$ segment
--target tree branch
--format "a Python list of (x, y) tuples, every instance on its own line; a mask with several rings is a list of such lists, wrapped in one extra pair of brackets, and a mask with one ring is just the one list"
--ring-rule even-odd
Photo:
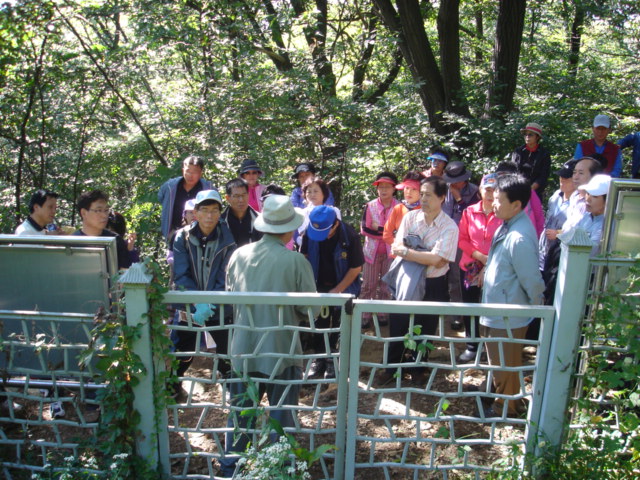
[(168, 162), (157, 148), (149, 133), (142, 123), (135, 111), (113, 82), (106, 71), (99, 63), (88, 47), (83, 39), (73, 25), (61, 11), (57, 5), (56, 9), (65, 23), (80, 43), (83, 50), (102, 76), (113, 93), (119, 98), (135, 123), (141, 131), (157, 160), (164, 166), (168, 166)]

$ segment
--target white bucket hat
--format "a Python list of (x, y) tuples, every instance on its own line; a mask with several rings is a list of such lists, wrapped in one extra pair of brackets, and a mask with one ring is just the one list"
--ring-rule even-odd
[(278, 234), (287, 233), (295, 230), (303, 224), (304, 216), (300, 210), (295, 208), (289, 198), (283, 195), (271, 195), (265, 200), (262, 211), (255, 220), (254, 225), (257, 230), (266, 233), (271, 233)]

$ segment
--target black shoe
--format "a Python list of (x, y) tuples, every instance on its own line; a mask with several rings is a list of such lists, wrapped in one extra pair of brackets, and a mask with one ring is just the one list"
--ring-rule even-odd
[(465, 363), (474, 362), (476, 358), (477, 353), (478, 352), (467, 349), (458, 357), (458, 362), (463, 363)]
[[(492, 405), (496, 398), (494, 397), (484, 396), (480, 396), (481, 402), (484, 406), (488, 406)], [(478, 388), (478, 391), (487, 393), (487, 385), (486, 381), (483, 381)], [(490, 391), (491, 393), (495, 393), (496, 391), (495, 387), (492, 383)]]
[(462, 320), (456, 319), (457, 320), (453, 320), (450, 325), (452, 330), (457, 331), (461, 331), (465, 328)]
[(167, 389), (169, 394), (174, 400), (179, 401), (179, 400), (183, 395), (184, 390), (182, 388), (182, 382), (180, 381), (174, 381), (176, 382), (172, 382), (167, 385)]
[(426, 385), (429, 377), (427, 372), (422, 370), (418, 371), (416, 371), (411, 373), (411, 381), (413, 385), (424, 388)]
[(324, 378), (327, 379), (335, 379), (336, 377), (335, 368), (333, 359), (329, 359), (326, 363), (326, 370), (324, 374)]
[(326, 359), (314, 359), (311, 364), (309, 369), (308, 378), (320, 378), (324, 373), (327, 368)]
[(497, 413), (493, 408), (494, 407), (490, 406), (483, 405), (482, 411), (479, 416), (484, 419), (489, 419), (502, 418), (502, 415)]

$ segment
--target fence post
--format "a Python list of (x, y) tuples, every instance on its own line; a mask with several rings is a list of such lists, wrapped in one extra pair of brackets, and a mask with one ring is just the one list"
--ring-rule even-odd
[[(540, 440), (544, 440), (550, 448), (558, 447), (562, 444), (565, 423), (567, 419), (567, 409), (572, 387), (572, 378), (576, 368), (575, 364), (585, 313), (586, 296), (591, 274), (590, 259), (592, 244), (588, 235), (583, 229), (575, 229), (559, 236), (562, 243), (560, 261), (554, 303), (556, 314), (552, 336), (548, 369), (544, 390), (538, 431)], [(538, 441), (535, 450), (536, 457), (543, 452)]]
[(133, 350), (140, 358), (145, 368), (146, 375), (141, 376), (139, 383), (133, 388), (134, 396), (134, 408), (140, 415), (140, 426), (141, 436), (137, 440), (137, 450), (139, 455), (148, 460), (153, 468), (159, 469), (166, 474), (170, 472), (168, 463), (169, 453), (166, 426), (167, 422), (166, 413), (161, 414), (157, 422), (155, 416), (154, 390), (153, 386), (156, 373), (153, 356), (150, 326), (146, 315), (149, 309), (147, 289), (153, 277), (147, 273), (143, 263), (135, 263), (118, 279), (124, 289), (126, 312), (126, 325), (133, 327), (141, 325), (140, 336), (134, 343)]

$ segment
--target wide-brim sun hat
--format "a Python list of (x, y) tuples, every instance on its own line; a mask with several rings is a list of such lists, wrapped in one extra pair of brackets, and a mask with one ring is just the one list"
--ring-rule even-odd
[(242, 163), (240, 168), (239, 171), (239, 175), (241, 176), (246, 173), (250, 171), (256, 171), (259, 173), (259, 177), (263, 175), (263, 172), (255, 160), (251, 159), (245, 159)]
[(281, 234), (290, 232), (295, 230), (301, 226), (304, 220), (304, 215), (301, 210), (294, 207), (288, 196), (274, 194), (267, 197), (263, 205), (263, 210), (256, 218), (254, 222), (254, 227), (259, 231), (265, 233)]
[(542, 126), (537, 123), (532, 122), (528, 122), (525, 127), (521, 129), (521, 133), (523, 134), (528, 131), (529, 131), (536, 134), (542, 139), (543, 135), (542, 134)]
[(459, 161), (453, 161), (448, 164), (444, 171), (443, 179), (448, 183), (455, 183), (469, 180), (471, 174), (466, 168), (463, 162)]
[(294, 173), (291, 175), (291, 179), (297, 179), (300, 173), (305, 172), (310, 172), (314, 175), (316, 171), (315, 168), (312, 163), (304, 162), (296, 165), (294, 169)]

